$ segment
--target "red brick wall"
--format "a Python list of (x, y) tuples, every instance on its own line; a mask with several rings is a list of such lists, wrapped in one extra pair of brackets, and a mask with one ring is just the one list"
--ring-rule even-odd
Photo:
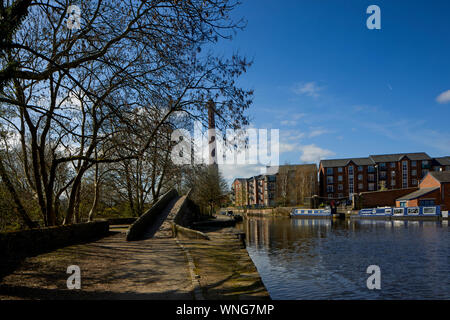
[(400, 189), (390, 190), (384, 191), (364, 192), (359, 195), (355, 195), (354, 200), (354, 207), (359, 208), (372, 208), (380, 206), (396, 206), (396, 199), (413, 192), (419, 189), (415, 186), (414, 188)]
[(446, 211), (450, 210), (450, 183), (443, 183), (441, 186), (441, 210)]
[(438, 187), (440, 187), (440, 183), (434, 178), (430, 175), (428, 175), (421, 181), (420, 186), (421, 188)]

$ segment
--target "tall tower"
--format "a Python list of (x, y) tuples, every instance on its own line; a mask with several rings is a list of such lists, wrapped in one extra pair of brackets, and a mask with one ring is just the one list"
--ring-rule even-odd
[(209, 123), (208, 132), (208, 146), (209, 150), (208, 163), (211, 166), (213, 166), (218, 169), (217, 160), (216, 139), (215, 116), (215, 106), (214, 102), (211, 100), (207, 102), (208, 112), (208, 125)]

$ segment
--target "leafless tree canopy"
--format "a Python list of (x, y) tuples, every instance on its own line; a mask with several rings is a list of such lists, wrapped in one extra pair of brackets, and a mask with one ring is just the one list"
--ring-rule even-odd
[[(0, 129), (1, 134), (0, 167), (2, 191), (11, 195), (13, 207), (22, 224), (34, 227), (34, 220), (40, 220), (45, 226), (79, 221), (83, 215), (93, 218), (96, 211), (107, 208), (116, 208), (125, 202), (130, 213), (137, 216), (163, 192), (181, 181), (182, 170), (171, 163), (170, 154), (173, 143), (169, 137), (176, 128), (191, 128), (194, 119), (207, 123), (206, 101), (213, 100), (216, 106), (216, 127), (221, 128), (240, 128), (247, 125), (246, 109), (251, 105), (252, 92), (239, 87), (235, 81), (251, 64), (237, 54), (227, 58), (216, 57), (212, 46), (219, 41), (228, 39), (244, 25), (243, 21), (230, 18), (238, 2), (225, 0), (173, 1), (99, 0), (84, 0), (76, 4), (80, 7), (79, 28), (70, 28), (73, 15), (68, 9), (73, 1), (29, 1), (27, 14), (22, 14), (12, 34), (1, 44)], [(2, 1), (1, 13), (3, 18), (13, 19), (10, 9), (20, 1)], [(113, 190), (114, 195), (106, 201), (105, 190)]]

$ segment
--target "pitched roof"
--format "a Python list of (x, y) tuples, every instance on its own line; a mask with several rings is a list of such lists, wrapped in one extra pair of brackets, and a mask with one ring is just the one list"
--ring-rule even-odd
[(420, 189), (409, 194), (403, 196), (397, 199), (398, 200), (411, 200), (416, 199), (420, 197), (436, 190), (440, 188), (441, 187), (432, 187), (430, 188), (420, 188)]
[(375, 163), (371, 160), (372, 159), (365, 157), (367, 158), (355, 158), (337, 159), (321, 160), (320, 164), (321, 163), (323, 167), (342, 167), (347, 166), (350, 162), (351, 161), (357, 165), (371, 165)]
[(285, 164), (287, 165), (271, 166), (266, 166), (266, 175), (274, 175), (280, 172), (292, 170), (299, 171), (317, 171), (317, 165), (315, 164), (293, 164), (295, 165)]
[(369, 156), (373, 161), (377, 163), (384, 162), (393, 162), (400, 161), (403, 157), (407, 157), (411, 160), (431, 160), (432, 158), (427, 154), (423, 152), (419, 152), (421, 153), (405, 153), (393, 154), (375, 155), (371, 155)]
[(450, 165), (450, 156), (445, 156), (447, 157), (442, 157), (434, 158), (434, 160), (436, 160), (440, 165), (445, 166)]
[(395, 162), (400, 161), (403, 157), (407, 157), (411, 160), (431, 160), (432, 158), (427, 154), (423, 152), (417, 153), (402, 153), (394, 154), (372, 155), (368, 156), (370, 157), (356, 158), (334, 159), (325, 160), (321, 160), (320, 164), (321, 163), (323, 167), (340, 167), (347, 166), (351, 160), (357, 165), (373, 165), (377, 163), (386, 162)]
[(432, 171), (428, 173), (435, 178), (435, 179), (441, 183), (450, 183), (450, 171)]

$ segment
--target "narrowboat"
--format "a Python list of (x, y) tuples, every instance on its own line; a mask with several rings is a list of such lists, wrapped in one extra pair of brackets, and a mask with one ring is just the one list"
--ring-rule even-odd
[(359, 217), (370, 218), (421, 218), (432, 217), (437, 218), (441, 216), (440, 206), (434, 206), (426, 207), (421, 206), (417, 207), (387, 207), (381, 208), (361, 209), (358, 214)]
[(290, 216), (294, 218), (332, 218), (337, 217), (340, 215), (338, 214), (332, 214), (331, 209), (303, 209), (295, 208), (291, 210)]

